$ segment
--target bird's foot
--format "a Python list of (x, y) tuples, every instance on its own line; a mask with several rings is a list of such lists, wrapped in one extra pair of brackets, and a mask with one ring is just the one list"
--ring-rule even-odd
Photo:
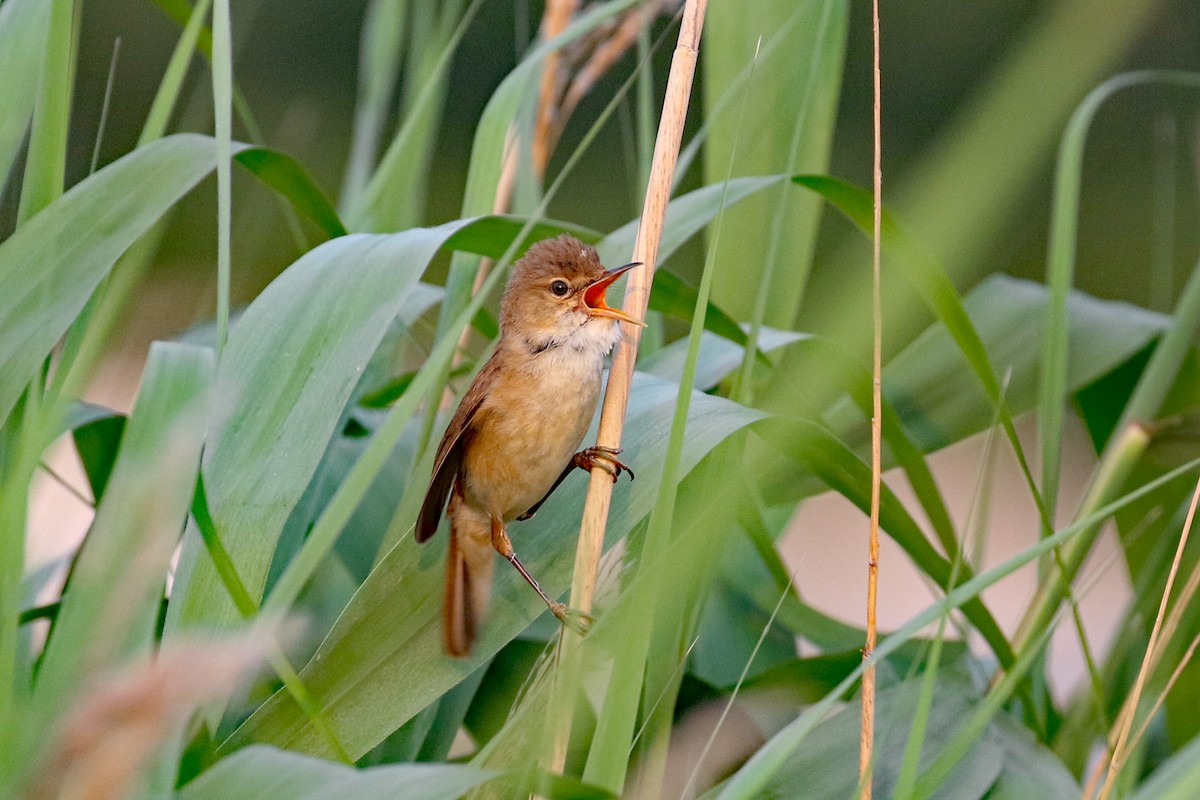
[(627, 473), (632, 481), (635, 477), (633, 470), (626, 464), (616, 458), (622, 452), (621, 448), (612, 448), (597, 445), (586, 449), (574, 455), (574, 463), (580, 468), (589, 472), (594, 468), (598, 467), (609, 473), (615, 483), (622, 471)]
[(591, 616), (579, 610), (570, 608), (561, 602), (553, 602), (548, 605), (550, 609), (563, 625), (581, 636), (587, 633), (593, 620)]

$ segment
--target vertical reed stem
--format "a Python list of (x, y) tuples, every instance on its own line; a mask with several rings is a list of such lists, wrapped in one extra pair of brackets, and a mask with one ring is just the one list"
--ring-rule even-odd
[[(872, 297), (873, 303), (873, 412), (871, 430), (872, 468), (866, 624), (866, 639), (862, 658), (869, 659), (874, 652), (877, 638), (876, 614), (879, 562), (879, 520), (880, 512), (882, 411), (881, 388), (882, 329), (881, 290), (881, 212), (882, 206), (880, 25), (878, 0), (873, 0), (873, 132), (874, 136)], [(872, 793), (872, 770), (875, 710), (875, 665), (868, 664), (862, 678), (862, 703), (859, 774), (860, 799), (870, 800)]]
[[(693, 81), (707, 0), (687, 0), (682, 17), (680, 34), (671, 65), (644, 204), (632, 258), (644, 265), (630, 271), (622, 310), (637, 321), (645, 318), (654, 270)], [(612, 493), (612, 482), (609, 473), (597, 467), (591, 473), (582, 517), (570, 602), (571, 607), (588, 614), (592, 608)], [(615, 350), (602, 408), (596, 444), (617, 449), (620, 444), (641, 331), (639, 327), (622, 322), (623, 338)], [(559, 696), (567, 698), (554, 744), (553, 771), (562, 771), (572, 724), (570, 711), (575, 693), (569, 690)], [(558, 674), (567, 682), (577, 679), (578, 641), (564, 629)]]
[[(645, 317), (667, 205), (695, 71), (706, 0), (688, 0), (682, 19), (679, 41), (673, 57), (640, 225), (631, 259), (645, 265), (630, 271), (623, 310), (637, 321)], [(587, 613), (591, 608), (612, 493), (612, 482), (609, 473), (598, 467), (591, 472), (582, 521), (571, 596), (571, 606)], [(602, 446), (619, 448), (641, 331), (639, 327), (622, 322), (623, 336), (615, 351), (602, 408), (597, 443)]]

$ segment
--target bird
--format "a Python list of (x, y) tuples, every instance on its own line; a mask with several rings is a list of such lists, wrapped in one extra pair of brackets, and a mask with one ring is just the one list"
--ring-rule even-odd
[(506, 530), (510, 521), (530, 519), (572, 470), (602, 468), (616, 481), (623, 471), (633, 480), (634, 472), (618, 459), (621, 449), (597, 446), (578, 450), (594, 415), (600, 392), (604, 360), (622, 336), (619, 323), (643, 324), (605, 302), (606, 289), (640, 261), (605, 270), (594, 248), (567, 234), (533, 244), (515, 264), (500, 304), (500, 336), (493, 352), (462, 397), (436, 452), (431, 477), (415, 527), (415, 541), (424, 543), (436, 534), (444, 509), (450, 527), (443, 613), (444, 646), (448, 653), (459, 658), (469, 655), (489, 604), (495, 550), (521, 574), (561, 622), (579, 631), (586, 627), (587, 618), (548, 596), (520, 561)]

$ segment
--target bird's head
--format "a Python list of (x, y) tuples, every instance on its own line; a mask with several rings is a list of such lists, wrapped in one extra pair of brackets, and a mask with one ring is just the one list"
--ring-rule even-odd
[(544, 240), (533, 245), (515, 265), (501, 304), (501, 327), (505, 335), (520, 335), (536, 350), (570, 342), (580, 345), (585, 341), (607, 339), (609, 347), (616, 339), (616, 320), (641, 324), (624, 313), (607, 305), (605, 295), (607, 288), (619, 277), (638, 263), (628, 264), (606, 271), (593, 248), (566, 234), (553, 239)]

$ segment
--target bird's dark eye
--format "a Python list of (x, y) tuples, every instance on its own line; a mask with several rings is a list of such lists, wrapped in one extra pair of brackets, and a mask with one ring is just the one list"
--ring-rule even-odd
[(555, 280), (550, 285), (550, 289), (553, 294), (559, 297), (563, 297), (567, 295), (569, 291), (569, 286), (564, 280)]

